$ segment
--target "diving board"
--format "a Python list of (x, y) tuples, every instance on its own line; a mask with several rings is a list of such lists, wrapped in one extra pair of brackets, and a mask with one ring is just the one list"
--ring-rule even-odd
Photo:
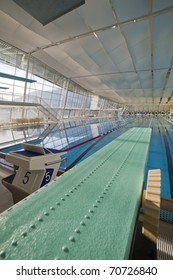
[(82, 260), (87, 259), (91, 260), (96, 259), (128, 259), (130, 251), (137, 216), (142, 194), (145, 167), (148, 155), (151, 132), (151, 128), (132, 128), (75, 167), (49, 184), (49, 187), (44, 187), (24, 200), (17, 204), (9, 212), (8, 210), (0, 215), (0, 259), (51, 259)]

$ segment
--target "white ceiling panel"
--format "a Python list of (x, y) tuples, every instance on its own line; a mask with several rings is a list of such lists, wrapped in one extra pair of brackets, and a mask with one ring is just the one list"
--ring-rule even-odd
[(127, 99), (125, 98), (131, 97), (129, 98), (134, 97), (140, 97), (144, 96), (143, 90), (139, 89), (134, 89), (128, 90), (124, 89), (126, 90), (123, 90), (119, 91), (121, 90), (116, 90), (116, 92), (124, 98)]
[[(136, 69), (150, 69), (151, 66), (150, 61), (150, 51), (148, 47), (149, 44), (148, 39), (144, 39), (144, 40), (134, 46), (133, 51), (131, 48), (130, 52), (132, 55), (133, 61), (136, 67)], [(143, 61), (143, 66), (142, 64)], [(139, 68), (140, 67), (142, 68)]]
[(62, 51), (63, 50), (59, 51), (58, 49), (60, 48), (58, 46), (55, 46), (48, 48), (43, 51), (48, 54), (54, 58), (57, 62), (60, 62), (64, 60), (68, 57), (68, 54)]
[(87, 68), (90, 73), (91, 77), (93, 73), (94, 76), (96, 76), (103, 73), (102, 68), (101, 68), (94, 62), (91, 66)]
[(110, 99), (116, 102), (123, 103), (126, 101), (115, 92), (117, 91), (111, 90), (101, 90), (97, 91), (98, 95), (100, 95), (101, 93), (102, 96), (108, 98), (106, 99)]
[[(76, 77), (80, 71), (81, 75), (85, 76), (89, 75), (89, 72), (84, 68), (78, 64), (77, 65), (79, 66), (76, 66), (75, 71), (75, 72), (73, 73)], [(68, 77), (71, 78), (71, 77), (72, 76)], [(73, 78), (72, 79), (73, 81)]]
[(105, 65), (110, 63), (111, 61), (110, 57), (108, 55), (102, 47), (101, 49), (100, 49), (92, 54), (90, 54), (90, 56), (95, 62), (95, 63), (101, 67)]
[(135, 105), (136, 104), (143, 104), (145, 99), (144, 98), (139, 96), (137, 97), (133, 97), (135, 96), (131, 97), (128, 97), (126, 98), (127, 102), (127, 104)]
[(40, 24), (37, 20), (33, 20), (31, 24), (29, 26), (30, 29), (36, 33), (42, 36), (43, 36), (48, 39), (52, 42), (57, 42), (65, 39), (69, 37), (66, 33), (61, 27), (56, 25), (55, 22), (50, 23), (43, 27), (41, 23)]
[(40, 50), (40, 51), (33, 54), (33, 56), (37, 58), (43, 62), (57, 71), (63, 75), (67, 77), (71, 77), (72, 75), (72, 71), (68, 68), (59, 62), (57, 64), (57, 62), (54, 58), (54, 57), (49, 55), (49, 54), (44, 51)]
[(172, 89), (165, 89), (164, 92), (164, 98), (169, 98), (170, 97), (172, 93)]
[(69, 13), (65, 15), (54, 21), (54, 23), (62, 28), (66, 33), (67, 34), (71, 37), (77, 36), (77, 35), (85, 33), (90, 31), (90, 29), (85, 23), (82, 17), (75, 11), (71, 11), (69, 15)]
[[(146, 21), (138, 22), (134, 23), (126, 26), (124, 26), (123, 30), (126, 38), (130, 54), (131, 54), (134, 63), (136, 67), (136, 69), (144, 69), (144, 67), (146, 67), (145, 69), (150, 69), (151, 65), (150, 64), (150, 58), (151, 52), (149, 48), (149, 25), (148, 21), (144, 20)], [(142, 64), (142, 61), (144, 65), (140, 65)]]
[(123, 21), (144, 15), (148, 13), (148, 1), (138, 0), (129, 0), (131, 1), (123, 0), (111, 0), (112, 3), (119, 17), (119, 20), (122, 21)]
[(125, 80), (128, 84), (128, 88), (135, 89), (139, 89), (141, 87), (138, 77), (138, 73), (137, 75), (134, 71), (134, 73), (129, 73), (123, 74), (123, 76)]
[(70, 78), (71, 77), (75, 75), (76, 77), (76, 72), (74, 72), (73, 69), (69, 68), (74, 66), (75, 70), (77, 70), (79, 66), (80, 68), (80, 72), (84, 74), (82, 75), (88, 75), (88, 72), (84, 69), (80, 67), (77, 63), (75, 64), (73, 64), (72, 60), (67, 61), (68, 57), (63, 62), (56, 62), (58, 61), (54, 59), (54, 57), (48, 54), (44, 51), (41, 51), (34, 53), (34, 57), (35, 57), (47, 64), (47, 65), (51, 67), (63, 75)]
[(83, 52), (77, 56), (76, 59), (77, 62), (86, 69), (89, 70), (92, 66), (94, 63), (94, 61), (89, 57), (91, 56), (89, 56), (84, 52)]
[(130, 56), (128, 57), (120, 63), (117, 64), (117, 66), (119, 70), (120, 71), (125, 72), (130, 71), (134, 71), (134, 66), (131, 58)]
[(156, 88), (163, 88), (164, 86), (164, 84), (166, 76), (166, 71), (164, 70), (156, 70), (158, 71), (154, 71), (154, 84), (153, 82), (154, 88), (158, 89)]
[(119, 72), (119, 67), (112, 61), (111, 60), (109, 57), (109, 62), (106, 64), (101, 66), (102, 72), (103, 73), (115, 73)]
[(105, 48), (108, 53), (110, 52), (120, 45), (125, 42), (125, 40), (121, 34), (118, 28), (112, 28), (105, 31), (98, 32), (98, 37), (104, 48)]
[(140, 97), (144, 97), (144, 91), (141, 89), (133, 89), (133, 96)]
[(152, 82), (151, 71), (144, 71), (142, 72), (138, 72), (138, 75), (140, 79), (141, 85), (143, 89), (147, 89), (152, 88)]
[(151, 97), (147, 97), (149, 98), (146, 98), (146, 102), (149, 106), (151, 104), (152, 106), (153, 102), (153, 99)]
[(78, 81), (79, 83), (84, 85), (85, 83), (85, 87), (87, 85), (90, 90), (91, 91), (95, 91), (95, 89), (99, 89), (106, 90), (109, 88), (104, 84), (103, 84), (101, 80), (96, 77), (87, 77), (89, 78), (85, 78), (85, 80), (80, 79), (76, 78), (72, 79), (75, 81)]
[(159, 89), (154, 89), (153, 92), (153, 96), (157, 98), (161, 97), (162, 92), (162, 88), (157, 88)]
[[(76, 61), (71, 58), (72, 57), (67, 56), (67, 58), (66, 58), (60, 63), (64, 65), (72, 71), (73, 74), (74, 72), (74, 75), (78, 74), (81, 70), (81, 67), (83, 70), (83, 66), (82, 68)], [(80, 71), (79, 70), (80, 67)], [(78, 68), (78, 72), (77, 70)], [(88, 75), (88, 72), (87, 73)]]
[(173, 1), (171, 0), (163, 0), (165, 1), (161, 0), (153, 0), (152, 10), (155, 11), (156, 11), (167, 8), (173, 6)]
[(130, 55), (127, 47), (125, 42), (123, 43), (111, 51), (109, 54), (112, 60), (116, 64), (122, 63), (122, 62), (130, 57)]
[(91, 87), (89, 83), (88, 85), (88, 83), (85, 78), (85, 80), (84, 80), (76, 78), (73, 78), (73, 81), (85, 88), (86, 88), (90, 91), (92, 91), (92, 85)]
[(128, 25), (124, 25), (122, 28), (126, 38), (128, 42), (128, 46), (131, 48), (147, 39), (149, 35), (149, 24), (148, 20), (142, 20), (144, 21), (135, 22)]
[(44, 46), (51, 43), (50, 42), (50, 41), (42, 37), (31, 31), (25, 27), (21, 25), (20, 25), (18, 29), (13, 33), (13, 36), (20, 41), (26, 42), (24, 43), (27, 44), (32, 47), (32, 49), (38, 48)]
[(139, 59), (140, 60), (135, 60), (134, 62), (137, 72), (139, 69), (139, 71), (143, 70), (147, 70), (151, 69), (151, 65), (150, 58), (147, 54), (147, 56)]
[(151, 89), (144, 89), (143, 91), (145, 98), (151, 97), (153, 94), (153, 90)]
[(127, 80), (126, 80), (122, 74), (117, 74), (113, 76), (111, 76), (111, 78), (109, 80), (110, 86), (115, 88), (116, 90), (119, 89), (129, 89), (130, 87)]
[(20, 25), (19, 23), (12, 19), (8, 16), (1, 12), (0, 13), (0, 29), (1, 39), (5, 40), (15, 46), (27, 52), (29, 52), (38, 47), (49, 44), (51, 42), (44, 38), (34, 33), (24, 26)]
[[(127, 73), (125, 74), (119, 74), (111, 75), (111, 77), (109, 79), (109, 84), (110, 86), (114, 86), (116, 90), (121, 89), (125, 89), (123, 90), (132, 89), (137, 89), (141, 88), (138, 77), (136, 73)], [(104, 78), (105, 83), (106, 82), (106, 78)], [(103, 81), (103, 78), (102, 79)]]
[(82, 18), (83, 18), (87, 25), (91, 27), (93, 29), (99, 29), (99, 28), (107, 26), (112, 25), (115, 23), (113, 14), (110, 4), (109, 6), (109, 1), (105, 0), (86, 0), (84, 5), (78, 8), (77, 11)]
[(81, 42), (81, 45), (82, 47), (88, 55), (91, 55), (96, 52), (100, 49), (102, 48), (102, 46), (97, 38), (92, 34), (90, 36), (86, 37), (83, 38)]
[(27, 27), (29, 27), (33, 20), (34, 20), (32, 16), (31, 16), (20, 7), (20, 6), (13, 2), (13, 0), (1, 0), (0, 3), (0, 10), (4, 11), (7, 14), (20, 23), (26, 26)]
[[(143, 103), (152, 104), (154, 95), (154, 104), (159, 103), (163, 92), (163, 96), (161, 104), (167, 101), (173, 90), (173, 75), (172, 71), (168, 79), (167, 73), (173, 57), (173, 10), (167, 11), (159, 15), (146, 18), (149, 11), (150, 1), (138, 0), (86, 0), (85, 4), (75, 10), (44, 26), (34, 19), (11, 0), (0, 0), (0, 39), (12, 44), (22, 50), (28, 52), (34, 51), (33, 55), (62, 74), (73, 80), (94, 93), (119, 102)], [(153, 11), (166, 8), (173, 5), (173, 0), (152, 0)], [(127, 21), (119, 28), (112, 28), (116, 23), (116, 19), (114, 10), (120, 22)], [(145, 18), (135, 22), (127, 22), (131, 19), (144, 16)], [(152, 59), (151, 54), (153, 48), (153, 70), (152, 67)], [(96, 33), (96, 37), (93, 33), (94, 29), (99, 29)], [(79, 34), (84, 35), (78, 38), (73, 38)], [(154, 72), (152, 81), (151, 69)], [(61, 42), (60, 46), (56, 46), (57, 42)]]
[(13, 35), (13, 34), (17, 29), (18, 27), (19, 29), (20, 24), (16, 21), (4, 13), (5, 12), (0, 11), (0, 34), (4, 33), (4, 36), (6, 33), (6, 37), (8, 34), (9, 36)]
[(59, 46), (59, 51), (61, 51), (61, 50), (74, 59), (81, 55), (84, 51), (83, 49), (78, 41), (79, 40), (76, 40), (72, 41), (72, 42), (60, 45)]
[(125, 90), (127, 89), (123, 90), (120, 89), (116, 90), (117, 94), (121, 96), (126, 98), (127, 97), (133, 96), (133, 90), (131, 89)]
[(154, 18), (153, 23), (153, 32), (154, 30), (153, 38), (154, 58), (154, 65), (155, 69), (166, 67), (164, 68), (168, 68), (170, 65), (170, 63), (173, 56), (173, 13), (166, 13), (168, 14), (161, 15)]
[(171, 88), (173, 89), (173, 69), (172, 69), (167, 83), (166, 87)]

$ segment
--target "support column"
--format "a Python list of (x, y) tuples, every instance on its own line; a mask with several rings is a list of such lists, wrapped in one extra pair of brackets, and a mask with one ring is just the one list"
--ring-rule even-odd
[[(29, 66), (30, 58), (30, 52), (27, 56), (27, 59), (26, 72), (25, 78), (28, 79)], [(26, 98), (27, 86), (27, 82), (25, 81), (24, 91), (23, 102), (26, 102)], [(25, 110), (23, 106), (22, 114), (22, 118), (26, 117), (24, 116), (25, 112)]]
[(68, 80), (66, 85), (64, 89), (65, 89), (65, 99), (63, 108), (62, 113), (62, 120), (64, 117), (64, 111), (66, 107), (68, 95), (68, 88), (70, 80)]

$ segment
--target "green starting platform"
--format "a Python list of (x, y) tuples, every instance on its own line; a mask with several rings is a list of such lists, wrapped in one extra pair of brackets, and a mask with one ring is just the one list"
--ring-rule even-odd
[(148, 154), (151, 132), (151, 128), (132, 128), (75, 167), (41, 189), (37, 191), (0, 215), (0, 259), (28, 259), (41, 260), (50, 259), (71, 260), (128, 259), (134, 232), (135, 225), (140, 205), (143, 188), (144, 173)]

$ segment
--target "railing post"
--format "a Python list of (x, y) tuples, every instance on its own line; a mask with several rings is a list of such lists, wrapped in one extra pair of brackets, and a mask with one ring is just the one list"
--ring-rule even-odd
[(62, 113), (62, 120), (64, 117), (64, 111), (66, 107), (68, 95), (68, 88), (70, 80), (68, 80), (66, 85), (65, 88), (65, 99), (63, 108)]
[[(29, 68), (30, 56), (30, 52), (27, 57), (26, 73), (25, 77), (27, 80), (28, 76)], [(25, 81), (24, 91), (23, 102), (26, 102), (26, 96), (27, 86), (27, 82)], [(23, 106), (22, 114), (22, 118), (24, 118), (24, 115), (25, 111)]]

